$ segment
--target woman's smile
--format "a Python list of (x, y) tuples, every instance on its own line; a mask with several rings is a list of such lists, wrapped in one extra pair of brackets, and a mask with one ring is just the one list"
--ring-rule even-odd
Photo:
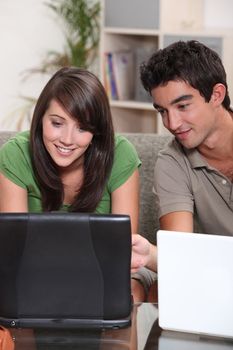
[[(55, 146), (60, 154), (65, 155), (70, 155), (75, 149), (75, 148), (70, 148), (62, 146), (55, 145)], [(77, 150), (78, 147), (76, 147)]]

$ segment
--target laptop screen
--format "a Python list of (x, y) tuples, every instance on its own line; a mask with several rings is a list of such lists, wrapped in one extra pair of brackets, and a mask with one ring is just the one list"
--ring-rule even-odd
[(59, 327), (98, 326), (123, 326), (129, 323), (129, 318), (131, 307), (130, 274), (131, 252), (131, 229), (129, 216), (123, 215), (110, 215), (63, 213), (48, 213), (36, 214), (8, 213), (10, 214), (0, 214), (0, 278), (1, 282), (0, 295), (0, 322), (13, 326), (50, 326)]
[(166, 329), (214, 335), (228, 337), (233, 337), (233, 237), (205, 234), (188, 233), (167, 231), (160, 230), (157, 234), (158, 260), (158, 292), (159, 314), (159, 323), (162, 328)]

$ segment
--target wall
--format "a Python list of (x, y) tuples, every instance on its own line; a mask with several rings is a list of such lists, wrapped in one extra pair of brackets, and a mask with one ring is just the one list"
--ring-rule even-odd
[(204, 3), (204, 23), (206, 28), (233, 28), (233, 21), (232, 17), (233, 11), (233, 1), (231, 0), (220, 0), (222, 1), (214, 0), (205, 0)]
[[(18, 97), (24, 95), (37, 97), (48, 78), (35, 75), (31, 78), (25, 81), (22, 80), (24, 70), (39, 66), (44, 54), (50, 50), (60, 50), (63, 46), (63, 36), (56, 21), (52, 12), (44, 4), (44, 0), (0, 0), (0, 41), (1, 45), (0, 66), (0, 129), (16, 129), (16, 120), (20, 112), (13, 113), (18, 107), (22, 113), (23, 100)], [(204, 12), (204, 27), (233, 27), (232, 15), (233, 11), (233, 4), (232, 0), (205, 0)], [(28, 127), (27, 123), (24, 128)]]
[[(44, 0), (22, 0), (18, 1), (12, 0), (0, 0), (0, 41), (1, 45), (0, 66), (0, 129), (16, 129), (15, 122), (19, 112), (9, 116), (18, 108), (20, 108), (26, 103), (18, 97), (24, 95), (37, 97), (42, 87), (49, 77), (42, 78), (40, 75), (33, 75), (33, 77), (25, 81), (21, 80), (24, 76), (23, 72), (27, 69), (38, 67), (45, 53), (49, 50), (60, 50), (63, 45), (63, 36), (57, 25), (53, 13), (44, 4)], [(7, 117), (7, 123), (3, 120)]]

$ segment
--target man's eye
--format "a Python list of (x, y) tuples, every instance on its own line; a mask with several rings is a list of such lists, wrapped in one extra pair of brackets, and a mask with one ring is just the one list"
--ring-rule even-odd
[(165, 113), (164, 112), (164, 110), (160, 108), (157, 108), (156, 111), (161, 114)]
[(181, 110), (188, 109), (186, 108), (190, 105), (188, 104), (183, 104), (181, 105), (180, 105), (177, 107)]
[(158, 110), (158, 114), (159, 112), (161, 116), (164, 116), (165, 112), (165, 110), (163, 109), (158, 109), (157, 112)]

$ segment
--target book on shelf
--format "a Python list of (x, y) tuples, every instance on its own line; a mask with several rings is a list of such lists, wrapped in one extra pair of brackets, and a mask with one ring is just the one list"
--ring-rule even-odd
[(118, 98), (118, 93), (117, 88), (115, 75), (115, 71), (113, 65), (113, 59), (112, 57), (113, 55), (110, 51), (108, 54), (108, 66), (109, 76), (109, 80), (111, 95), (111, 99), (113, 100), (117, 100)]
[(145, 102), (152, 102), (152, 99), (149, 93), (144, 88), (141, 81), (140, 74), (140, 67), (143, 62), (146, 62), (151, 55), (154, 51), (154, 48), (136, 47), (134, 53), (135, 51), (135, 68), (136, 66), (135, 73), (135, 93), (134, 97), (136, 101)]
[(109, 99), (113, 98), (111, 96), (111, 90), (110, 83), (109, 72), (108, 55), (108, 53), (105, 53), (104, 56), (103, 64), (104, 80), (104, 86), (108, 97)]
[(106, 90), (110, 99), (115, 100), (132, 100), (134, 97), (134, 70), (135, 72), (134, 63), (134, 55), (133, 51), (125, 50), (123, 51), (109, 52), (105, 53), (105, 67), (104, 71), (105, 73), (104, 82)]

